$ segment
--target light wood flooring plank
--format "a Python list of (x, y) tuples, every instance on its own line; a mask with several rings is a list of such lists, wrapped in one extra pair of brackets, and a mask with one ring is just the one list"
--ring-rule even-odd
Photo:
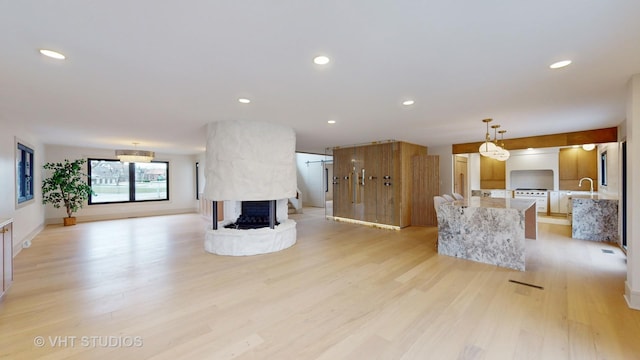
[[(572, 239), (567, 225), (539, 224), (539, 240), (527, 240), (527, 271), (521, 272), (439, 255), (435, 252), (436, 227), (410, 227), (397, 232), (326, 220), (321, 209), (305, 208), (304, 213), (291, 215), (298, 223), (298, 244), (279, 253), (245, 257), (217, 256), (204, 252), (203, 243), (207, 220), (196, 214), (82, 223), (73, 227), (49, 226), (14, 259), (15, 281), (0, 305), (0, 358), (15, 359), (351, 359), (636, 359), (640, 351), (640, 312), (628, 309), (623, 296), (626, 273), (624, 254), (613, 245)], [(83, 337), (121, 341), (139, 337), (142, 346), (104, 346), (99, 342), (89, 346), (81, 342)], [(509, 282), (509, 279), (539, 285), (542, 290)], [(41, 347), (34, 343), (39, 335), (46, 341)], [(613, 250), (613, 254), (603, 254), (602, 249)], [(53, 342), (68, 339), (65, 345)]]

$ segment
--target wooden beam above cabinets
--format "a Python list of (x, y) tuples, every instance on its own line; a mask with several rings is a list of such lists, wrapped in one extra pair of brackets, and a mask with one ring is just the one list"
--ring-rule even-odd
[[(605, 143), (618, 141), (617, 131), (617, 127), (582, 131), (558, 134), (536, 136), (508, 139), (504, 140), (506, 150), (514, 150), (532, 148), (559, 147), (576, 145)], [(474, 143), (452, 144), (452, 154), (477, 153), (482, 142), (472, 142)]]

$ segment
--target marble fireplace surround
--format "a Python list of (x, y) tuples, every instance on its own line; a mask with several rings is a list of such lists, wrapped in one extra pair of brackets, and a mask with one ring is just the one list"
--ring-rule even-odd
[[(204, 198), (213, 201), (224, 201), (224, 220), (217, 222), (217, 228), (210, 226), (205, 235), (204, 247), (207, 252), (222, 255), (240, 256), (261, 254), (279, 251), (294, 245), (296, 241), (296, 222), (288, 217), (287, 198), (295, 197), (297, 188), (295, 162), (295, 134), (291, 128), (265, 122), (243, 121), (220, 121), (208, 124)], [(277, 200), (276, 211), (276, 219), (280, 224), (272, 228), (248, 229), (244, 230), (223, 228), (228, 224), (234, 223), (240, 214), (242, 201), (260, 201), (262, 200)]]

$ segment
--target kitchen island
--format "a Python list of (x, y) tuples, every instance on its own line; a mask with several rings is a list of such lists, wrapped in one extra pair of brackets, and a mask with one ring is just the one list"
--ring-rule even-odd
[(588, 195), (571, 195), (572, 217), (572, 238), (584, 240), (611, 242), (616, 242), (618, 238), (618, 200), (601, 194), (592, 194)]
[(438, 222), (438, 253), (446, 255), (523, 271), (525, 270), (525, 238), (535, 239), (537, 235), (537, 224), (536, 201), (530, 199), (472, 197), (468, 200), (445, 203), (440, 205), (437, 212)]

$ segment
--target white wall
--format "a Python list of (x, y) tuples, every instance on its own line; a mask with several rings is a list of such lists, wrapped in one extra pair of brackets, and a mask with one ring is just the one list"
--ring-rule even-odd
[[(640, 184), (640, 166), (636, 165), (640, 160), (640, 74), (636, 74), (630, 79), (628, 88), (627, 111), (627, 118), (625, 124), (625, 128), (623, 132), (627, 142), (627, 238), (628, 242), (627, 251), (627, 278), (625, 286), (625, 297), (630, 307), (636, 309), (640, 310), (640, 207), (633, 204), (640, 205), (640, 187), (636, 184)], [(622, 138), (619, 140), (626, 140)]]
[[(170, 155), (156, 153), (156, 160), (169, 161), (169, 196), (170, 200), (134, 203), (106, 204), (86, 205), (75, 214), (79, 222), (84, 221), (102, 220), (146, 216), (163, 215), (193, 212), (197, 212), (198, 204), (196, 199), (195, 178), (195, 164), (198, 156), (188, 155)], [(66, 159), (73, 160), (81, 158), (100, 158), (117, 160), (114, 154), (114, 150), (75, 147), (55, 145), (46, 145), (46, 162), (60, 162)], [(51, 205), (46, 205), (45, 218), (47, 223), (61, 223), (65, 213), (64, 209), (56, 209)], [(43, 174), (41, 165), (38, 173)]]
[[(40, 141), (31, 135), (15, 121), (10, 121), (0, 117), (2, 121), (2, 130), (0, 134), (0, 218), (13, 218), (13, 234), (14, 256), (21, 250), (23, 241), (31, 240), (44, 226), (44, 207), (42, 203), (42, 194), (40, 189), (41, 175), (37, 170), (44, 163), (45, 151)], [(16, 138), (34, 150), (34, 199), (17, 207), (16, 202), (16, 177), (15, 144)]]
[(454, 190), (453, 182), (454, 164), (454, 156), (452, 153), (452, 145), (447, 145), (449, 146), (428, 147), (428, 155), (435, 155), (439, 156), (440, 178), (440, 183), (439, 185), (441, 194), (451, 194)]
[[(297, 180), (298, 188), (302, 194), (302, 202), (304, 206), (325, 207), (324, 167), (322, 161), (328, 160), (329, 157), (323, 155), (303, 153), (296, 153)], [(332, 187), (329, 185), (329, 191), (332, 191)]]
[(471, 190), (481, 190), (480, 183), (481, 185), (480, 177), (481, 167), (480, 162), (481, 155), (478, 153), (473, 153), (469, 155), (469, 160), (468, 167), (469, 165), (468, 174), (468, 178), (469, 176), (468, 182), (471, 189), (467, 189), (469, 194), (471, 194)]

